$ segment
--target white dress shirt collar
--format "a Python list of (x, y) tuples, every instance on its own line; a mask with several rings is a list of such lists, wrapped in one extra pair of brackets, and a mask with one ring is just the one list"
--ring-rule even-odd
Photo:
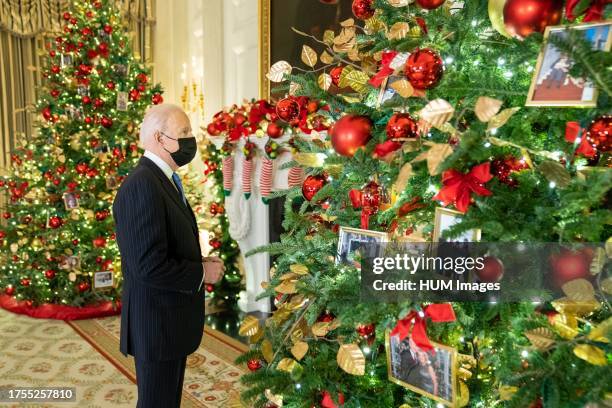
[(163, 172), (168, 178), (170, 180), (172, 180), (173, 171), (171, 167), (164, 160), (154, 153), (150, 151), (146, 150), (145, 151), (143, 156), (148, 158), (154, 162)]

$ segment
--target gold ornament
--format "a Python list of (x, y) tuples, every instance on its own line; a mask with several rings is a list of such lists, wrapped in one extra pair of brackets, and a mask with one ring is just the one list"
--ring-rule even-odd
[(604, 351), (598, 347), (586, 344), (581, 344), (576, 346), (573, 350), (574, 354), (578, 357), (594, 365), (601, 366), (607, 366), (607, 361), (606, 356)]
[(307, 266), (306, 266), (302, 264), (294, 264), (290, 266), (290, 271), (295, 274), (300, 275), (307, 275), (309, 271)]
[(393, 89), (403, 98), (408, 98), (414, 94), (414, 89), (410, 83), (405, 79), (402, 79), (395, 81), (389, 86)]
[(344, 344), (340, 346), (337, 355), (337, 365), (346, 372), (352, 375), (358, 375), (360, 376), (365, 374), (365, 357), (359, 346), (355, 344)]
[(261, 351), (264, 358), (268, 363), (271, 363), (273, 359), (274, 354), (272, 348), (272, 344), (268, 339), (264, 339), (262, 342), (261, 347)]
[(386, 37), (390, 40), (400, 40), (405, 38), (408, 34), (410, 27), (407, 22), (397, 22), (392, 25), (387, 33)]
[(555, 344), (554, 336), (553, 332), (549, 329), (544, 327), (540, 327), (535, 329), (526, 331), (524, 334), (535, 348), (541, 351), (545, 351)]
[(304, 357), (307, 352), (309, 347), (307, 343), (303, 341), (298, 341), (292, 346), (291, 351), (292, 355), (299, 361), (300, 360)]
[(474, 111), (479, 120), (483, 122), (487, 122), (491, 120), (499, 111), (504, 101), (488, 97), (480, 96), (475, 105)]
[(311, 47), (307, 45), (303, 45), (301, 53), (301, 59), (303, 63), (312, 68), (316, 65), (318, 60), (317, 55), (317, 53)]
[(489, 0), (488, 5), (488, 13), (491, 24), (495, 30), (499, 32), (503, 36), (510, 39), (510, 35), (506, 30), (504, 21), (503, 12), (505, 4), (507, 0)]
[(425, 152), (423, 152), (411, 161), (416, 162), (421, 161), (427, 159), (427, 164), (428, 170), (430, 175), (435, 175), (441, 173), (440, 165), (446, 158), (452, 154), (452, 147), (448, 144), (429, 142), (425, 142), (425, 146), (426, 145), (430, 146), (430, 149)]
[(260, 330), (259, 321), (256, 317), (252, 316), (247, 316), (242, 322), (239, 329), (239, 336), (252, 336), (256, 334)]
[(429, 124), (434, 127), (440, 127), (450, 119), (453, 115), (454, 111), (454, 107), (451, 106), (450, 103), (443, 99), (439, 98), (430, 102), (421, 109), (418, 113), (420, 118)]

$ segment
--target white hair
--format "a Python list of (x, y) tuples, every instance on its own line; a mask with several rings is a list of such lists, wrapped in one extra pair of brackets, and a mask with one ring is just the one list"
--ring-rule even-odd
[(140, 127), (140, 143), (144, 146), (146, 142), (151, 140), (157, 130), (164, 132), (167, 130), (167, 122), (169, 117), (175, 112), (183, 112), (182, 108), (173, 104), (166, 103), (152, 106), (146, 113)]

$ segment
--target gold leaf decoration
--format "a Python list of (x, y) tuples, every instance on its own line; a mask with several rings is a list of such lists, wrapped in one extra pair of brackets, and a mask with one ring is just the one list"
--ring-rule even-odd
[(359, 346), (355, 344), (344, 344), (340, 346), (337, 355), (337, 365), (346, 372), (352, 375), (358, 375), (360, 376), (365, 374), (365, 357)]
[(430, 175), (438, 175), (441, 171), (439, 168), (441, 163), (449, 156), (452, 154), (452, 149), (449, 144), (428, 142), (426, 144), (431, 146), (429, 150), (420, 154), (411, 161), (416, 162), (424, 160), (428, 160), (427, 161), (428, 170)]
[(469, 402), (469, 389), (467, 385), (464, 381), (459, 381), (458, 384), (459, 385), (458, 389), (456, 406), (460, 408), (463, 407), (467, 406)]
[(577, 320), (575, 316), (562, 313), (554, 316), (552, 324), (557, 331), (560, 336), (566, 339), (570, 340), (574, 338), (578, 335), (577, 324)]
[(348, 65), (343, 68), (341, 72), (340, 76), (338, 80), (338, 87), (340, 88), (344, 88), (349, 86), (347, 78), (347, 75), (352, 72), (356, 69), (352, 66)]
[(260, 330), (259, 321), (256, 317), (249, 315), (243, 320), (240, 326), (239, 331), (239, 336), (253, 336)]
[(268, 363), (271, 363), (273, 359), (273, 355), (274, 355), (272, 348), (272, 344), (268, 339), (264, 339), (262, 342), (261, 347), (261, 351), (264, 358)]
[(593, 365), (602, 366), (607, 365), (607, 362), (605, 352), (601, 348), (594, 346), (586, 344), (578, 344), (573, 350), (574, 354), (578, 357), (588, 362)]
[(608, 258), (612, 258), (612, 237), (610, 237), (606, 240), (605, 247), (605, 251), (607, 255)]
[(559, 313), (564, 314), (568, 314), (578, 316), (585, 316), (590, 314), (601, 307), (600, 303), (595, 299), (588, 300), (584, 301), (577, 301), (564, 297), (551, 302), (551, 304)]
[(404, 7), (408, 5), (411, 1), (412, 0), (388, 0), (388, 2), (391, 6), (396, 7)]
[(307, 45), (303, 45), (301, 53), (301, 59), (303, 63), (312, 68), (315, 66), (318, 60), (317, 53), (311, 47)]
[(308, 345), (306, 342), (302, 341), (298, 341), (292, 346), (291, 351), (292, 355), (299, 361), (304, 357), (308, 350)]
[(529, 340), (532, 345), (537, 349), (541, 351), (545, 351), (553, 345), (555, 344), (554, 336), (553, 332), (549, 329), (545, 327), (538, 328), (526, 331), (524, 334)]
[(344, 81), (345, 79), (346, 84), (356, 91), (362, 93), (367, 90), (367, 84), (369, 80), (369, 76), (365, 72), (358, 70), (352, 70), (344, 76)]
[(364, 31), (368, 34), (371, 35), (377, 32), (386, 30), (386, 25), (381, 19), (376, 16), (375, 16), (365, 21)]
[(355, 22), (353, 18), (349, 18), (349, 19), (344, 20), (339, 24), (343, 27), (353, 27), (355, 26)]
[(439, 98), (430, 102), (423, 107), (419, 113), (420, 118), (435, 127), (441, 126), (449, 120), (452, 116), (454, 112), (454, 108), (444, 99)]
[(327, 334), (330, 330), (329, 327), (330, 323), (328, 322), (317, 322), (312, 325), (311, 330), (314, 335), (319, 337), (323, 337), (327, 335)]
[(607, 277), (609, 278), (604, 279), (600, 284), (602, 291), (607, 294), (612, 295), (612, 277)]
[(335, 35), (333, 31), (331, 30), (325, 30), (323, 36), (323, 42), (329, 46), (331, 46), (334, 42)]
[(264, 392), (265, 397), (273, 404), (277, 406), (278, 407), (282, 407), (283, 405), (283, 397), (282, 395), (272, 394), (271, 390), (267, 388)]
[(296, 278), (297, 275), (296, 274), (292, 272), (288, 272), (278, 277), (278, 279), (282, 281), (290, 279)]
[(608, 319), (600, 323), (594, 328), (590, 331), (587, 337), (588, 339), (600, 342), (609, 343), (610, 339), (609, 337), (612, 332), (612, 317), (609, 317)]
[(569, 172), (565, 168), (564, 166), (557, 162), (550, 160), (545, 160), (538, 166), (538, 170), (550, 181), (555, 183), (558, 187), (563, 188), (567, 186), (570, 183), (571, 179)]
[(289, 94), (293, 96), (294, 96), (301, 87), (301, 85), (297, 83), (292, 81), (290, 84), (289, 90)]
[(598, 275), (602, 271), (604, 266), (606, 262), (606, 258), (607, 258), (605, 249), (601, 247), (594, 248), (593, 258), (590, 265), (590, 273), (593, 275)]
[(390, 40), (399, 40), (405, 38), (410, 30), (410, 25), (406, 22), (397, 22), (391, 26), (386, 36)]
[[(323, 51), (320, 57), (321, 62), (325, 64), (331, 64), (334, 62), (334, 58), (326, 51)], [(333, 36), (333, 33), (332, 34)]]
[(514, 386), (505, 385), (501, 385), (499, 388), (499, 392), (500, 400), (504, 401), (508, 401), (512, 399), (514, 395), (518, 390), (518, 387)]
[(492, 131), (490, 130), (496, 129), (504, 125), (520, 108), (518, 106), (513, 108), (509, 108), (505, 109), (490, 119), (488, 124), (487, 131)]
[(393, 82), (392, 83), (390, 87), (396, 91), (401, 97), (406, 98), (407, 98), (413, 95), (414, 91), (414, 89), (407, 79), (401, 79)]
[(406, 187), (408, 181), (413, 173), (412, 165), (409, 163), (405, 163), (400, 170), (400, 171), (394, 184), (394, 190), (401, 193)]
[(585, 279), (574, 279), (563, 284), (562, 290), (566, 295), (569, 299), (579, 302), (586, 301), (590, 301), (595, 299), (595, 291), (593, 286), (590, 282)]
[(493, 118), (499, 111), (504, 101), (484, 96), (480, 96), (475, 105), (474, 111), (479, 120), (483, 122), (487, 122)]
[(255, 344), (259, 342), (263, 337), (265, 333), (264, 330), (258, 330), (254, 335), (250, 336), (248, 341), (249, 341), (250, 344)]
[(353, 47), (352, 49), (348, 51), (347, 55), (350, 60), (353, 61), (360, 61), (359, 51), (357, 47)]
[(330, 75), (326, 73), (321, 73), (323, 74), (320, 74), (317, 81), (320, 88), (326, 91), (331, 87), (332, 81), (331, 75)]
[(292, 294), (297, 292), (296, 287), (296, 280), (286, 280), (282, 282), (282, 283), (275, 287), (275, 291), (279, 293), (286, 294)]
[(289, 75), (292, 71), (292, 66), (286, 61), (281, 60), (275, 63), (271, 66), (269, 72), (265, 75), (270, 81), (275, 82), (283, 82), (285, 75)]
[(294, 264), (290, 266), (290, 271), (298, 275), (305, 275), (309, 273), (308, 267), (302, 264)]
[(288, 358), (282, 358), (277, 365), (277, 369), (281, 371), (285, 371), (286, 372), (291, 373), (295, 367), (297, 363), (294, 359)]

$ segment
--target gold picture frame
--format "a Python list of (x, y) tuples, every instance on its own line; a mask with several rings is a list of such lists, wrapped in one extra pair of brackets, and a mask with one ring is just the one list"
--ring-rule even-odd
[[(357, 237), (365, 237), (374, 238), (375, 241), (379, 243), (385, 243), (389, 241), (389, 235), (385, 232), (381, 232), (348, 227), (340, 226), (339, 230), (337, 251), (335, 261), (335, 265), (355, 262), (348, 256), (355, 251), (351, 251), (353, 239), (352, 241), (350, 236)], [(362, 239), (360, 242), (364, 242)]]
[[(111, 290), (116, 287), (116, 282), (113, 271), (108, 270), (106, 271), (102, 271), (94, 272), (92, 277), (93, 287), (94, 291), (102, 291)], [(104, 279), (110, 276), (110, 281), (107, 283), (108, 279)]]
[[(446, 217), (459, 218), (464, 215), (461, 212), (441, 207), (436, 207), (435, 211), (435, 215), (433, 235), (433, 242), (439, 242), (443, 232), (446, 228), (442, 228), (445, 226), (450, 226), (454, 224), (447, 225), (450, 224), (446, 221)], [(466, 236), (462, 238), (469, 238), (467, 242), (476, 242), (480, 241), (481, 237), (481, 229), (473, 229), (470, 236)], [(461, 240), (461, 237), (457, 238)]]
[[(583, 24), (571, 27), (563, 26), (547, 26), (544, 32), (544, 40), (539, 54), (526, 101), (524, 106), (573, 107), (595, 107), (599, 91), (594, 83), (587, 87), (588, 83), (581, 87), (576, 81), (585, 79), (571, 77), (565, 73), (572, 65), (568, 57), (563, 56), (549, 41), (550, 36), (569, 30), (588, 30), (599, 27), (607, 26), (607, 33), (603, 32), (601, 34), (606, 36), (605, 42), (595, 47), (603, 51), (610, 51), (612, 40), (612, 20), (602, 22)], [(543, 89), (551, 89), (556, 83), (556, 91), (547, 91), (551, 93), (556, 92), (560, 95), (560, 99), (544, 99)], [(581, 99), (565, 99), (570, 92), (577, 92), (582, 89)], [(591, 96), (583, 100), (585, 93)], [(540, 96), (536, 93), (541, 89)], [(560, 68), (555, 68), (558, 63)], [(547, 81), (548, 86), (543, 85)], [(550, 80), (548, 75), (553, 76)], [(544, 70), (549, 73), (541, 72)]]
[(392, 358), (393, 351), (391, 347), (391, 338), (390, 334), (391, 330), (387, 329), (385, 333), (385, 346), (387, 366), (387, 370), (389, 381), (404, 387), (412, 391), (425, 396), (444, 405), (451, 407), (455, 407), (458, 401), (457, 386), (457, 358), (458, 354), (457, 349), (439, 343), (431, 342), (436, 351), (437, 359), (443, 353), (448, 353), (447, 358), (451, 359), (449, 360), (447, 368), (451, 370), (448, 377), (451, 383), (446, 385), (450, 387), (450, 395), (445, 395), (449, 398), (444, 398), (444, 396), (436, 395), (414, 384), (409, 383), (400, 378), (393, 372), (394, 362)]
[(269, 99), (270, 95), (270, 83), (266, 75), (270, 66), (270, 38), (271, 0), (259, 0), (258, 5), (259, 38), (259, 96), (263, 99)]

